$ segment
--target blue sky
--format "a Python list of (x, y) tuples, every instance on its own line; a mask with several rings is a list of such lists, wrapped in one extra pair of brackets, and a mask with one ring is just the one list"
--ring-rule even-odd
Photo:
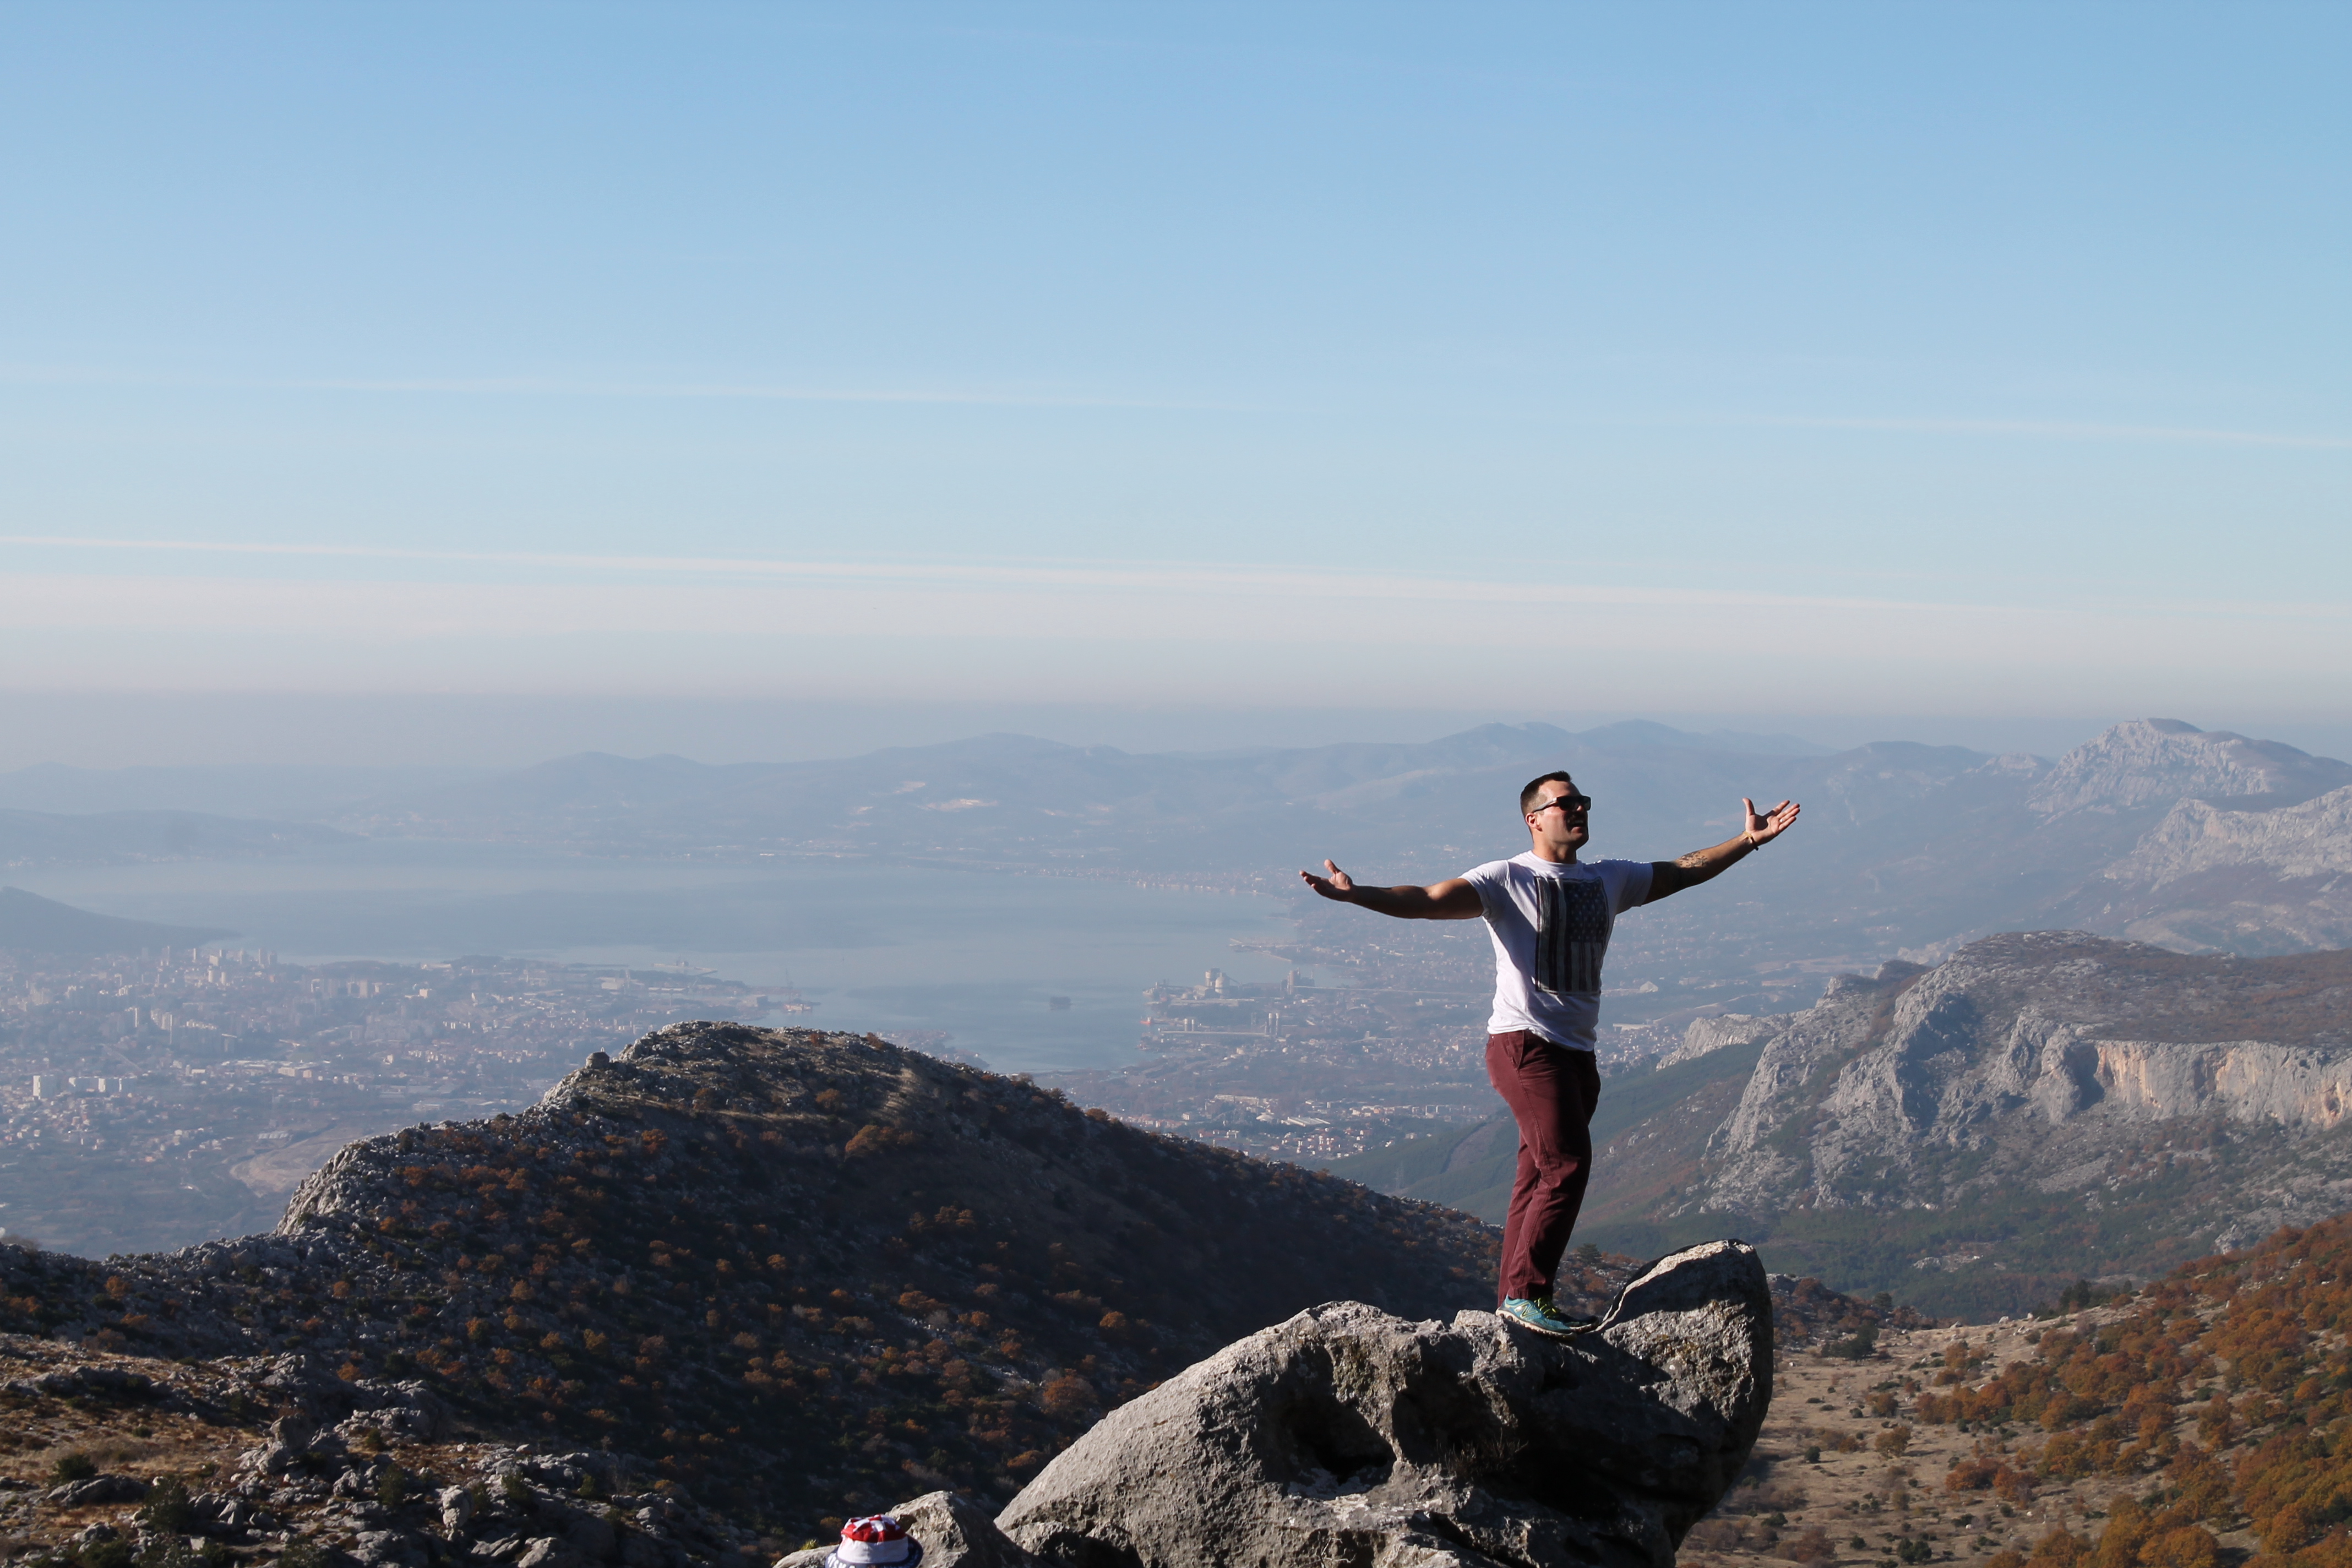
[(58, 5), (0, 9), (0, 683), (19, 691), (433, 692), (928, 703), (1979, 717), (2161, 712), (2240, 726), (2352, 723), (2345, 676), (2352, 429), (2347, 298), (2352, 11), (2338, 5)]

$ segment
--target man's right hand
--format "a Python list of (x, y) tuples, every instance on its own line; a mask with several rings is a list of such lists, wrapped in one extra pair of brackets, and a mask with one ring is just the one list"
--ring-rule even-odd
[(1318, 877), (1306, 870), (1300, 872), (1302, 879), (1319, 896), (1338, 901), (1351, 902), (1355, 886), (1350, 877), (1328, 858), (1323, 863), (1328, 877)]

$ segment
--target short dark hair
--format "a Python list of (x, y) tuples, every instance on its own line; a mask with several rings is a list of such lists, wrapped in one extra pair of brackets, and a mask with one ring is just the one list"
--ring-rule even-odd
[(1572, 776), (1565, 771), (1554, 771), (1541, 775), (1528, 783), (1523, 789), (1520, 795), (1521, 809), (1523, 816), (1533, 809), (1541, 785), (1553, 781), (1573, 785)]

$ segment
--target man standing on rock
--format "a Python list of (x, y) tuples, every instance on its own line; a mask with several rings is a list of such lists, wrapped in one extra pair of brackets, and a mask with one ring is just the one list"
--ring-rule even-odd
[(1725, 842), (1665, 862), (1578, 861), (1589, 837), (1590, 798), (1577, 791), (1570, 773), (1555, 771), (1528, 784), (1519, 799), (1531, 840), (1529, 852), (1428, 887), (1361, 888), (1328, 858), (1325, 878), (1302, 870), (1303, 879), (1320, 896), (1402, 919), (1486, 920), (1496, 959), (1496, 980), (1486, 1054), (1489, 1079), (1512, 1110), (1520, 1135), (1517, 1168), (1503, 1237), (1498, 1289), (1500, 1312), (1538, 1331), (1562, 1336), (1590, 1326), (1591, 1321), (1559, 1311), (1553, 1301), (1554, 1279), (1579, 1212), (1592, 1157), (1589, 1126), (1601, 1087), (1593, 1056), (1603, 960), (1616, 914), (1708, 880), (1787, 831), (1801, 808), (1786, 800), (1761, 816), (1743, 798), (1743, 830)]

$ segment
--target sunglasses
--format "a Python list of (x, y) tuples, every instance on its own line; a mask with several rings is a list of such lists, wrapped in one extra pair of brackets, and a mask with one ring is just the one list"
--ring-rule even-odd
[(1542, 811), (1557, 806), (1569, 813), (1581, 813), (1589, 811), (1592, 804), (1591, 797), (1580, 794), (1568, 794), (1554, 797), (1538, 805), (1530, 815), (1539, 815)]

